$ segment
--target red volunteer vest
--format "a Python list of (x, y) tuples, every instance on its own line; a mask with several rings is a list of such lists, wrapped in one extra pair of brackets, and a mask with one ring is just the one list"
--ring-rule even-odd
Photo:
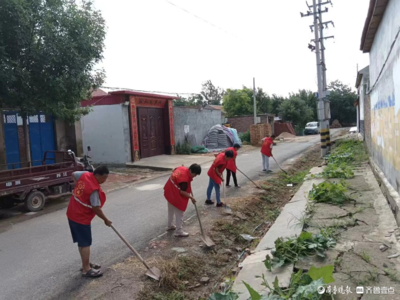
[(238, 153), (237, 152), (234, 147), (230, 147), (225, 150), (225, 152), (230, 150), (233, 151), (234, 155), (232, 159), (230, 159), (227, 163), (226, 169), (227, 169), (235, 173), (236, 173), (237, 169), (236, 164), (236, 158)]
[(187, 209), (188, 203), (189, 198), (185, 197), (180, 194), (180, 189), (179, 184), (186, 182), (188, 185), (186, 192), (190, 194), (192, 190), (191, 189), (191, 183), (193, 179), (190, 174), (190, 170), (186, 167), (182, 166), (174, 169), (171, 176), (166, 183), (164, 187), (164, 195), (167, 201), (174, 206), (183, 212)]
[(212, 179), (218, 184), (220, 185), (222, 181), (215, 171), (216, 166), (220, 166), (219, 169), (219, 171), (222, 175), (222, 173), (225, 169), (227, 165), (227, 162), (225, 158), (225, 153), (220, 153), (215, 159), (207, 174)]
[(264, 141), (261, 148), (261, 152), (262, 154), (267, 156), (270, 157), (272, 156), (271, 146), (273, 143), (273, 142), (272, 138), (268, 137), (264, 139)]
[[(106, 196), (93, 174), (89, 172), (85, 172), (87, 173), (83, 173), (78, 181), (71, 197), (67, 211), (67, 217), (71, 220), (77, 223), (85, 225), (90, 225), (92, 220), (95, 216), (95, 214), (91, 208), (86, 206), (91, 206), (90, 197), (93, 191), (98, 190), (101, 206), (102, 208), (106, 200)], [(75, 198), (76, 197), (80, 202), (78, 202)]]

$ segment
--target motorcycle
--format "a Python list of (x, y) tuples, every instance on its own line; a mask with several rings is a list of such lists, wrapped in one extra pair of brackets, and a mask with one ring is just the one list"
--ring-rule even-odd
[[(94, 169), (93, 165), (92, 164), (91, 158), (89, 155), (90, 150), (91, 152), (91, 148), (89, 145), (87, 148), (87, 152), (88, 153), (84, 154), (83, 158), (76, 158), (76, 160), (79, 164), (83, 166), (84, 171), (87, 171), (93, 173)], [(75, 153), (73, 151), (69, 150), (68, 149), (68, 153), (74, 157), (75, 157)]]

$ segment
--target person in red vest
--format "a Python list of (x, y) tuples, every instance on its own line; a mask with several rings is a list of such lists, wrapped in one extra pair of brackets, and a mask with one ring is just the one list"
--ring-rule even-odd
[(275, 137), (273, 134), (272, 136), (268, 136), (261, 141), (263, 142), (262, 145), (261, 149), (263, 164), (263, 171), (268, 173), (272, 172), (269, 168), (269, 157), (272, 157), (273, 140)]
[[(189, 233), (182, 231), (183, 215), (187, 208), (189, 199), (190, 199), (194, 205), (196, 201), (192, 193), (191, 182), (196, 176), (201, 174), (201, 166), (197, 164), (192, 164), (189, 168), (182, 166), (174, 169), (171, 176), (166, 183), (164, 187), (164, 196), (168, 202), (168, 226), (167, 231), (175, 230), (175, 237), (188, 237)], [(176, 227), (173, 223), (174, 214), (176, 219)]]
[(226, 183), (226, 187), (230, 187), (229, 182), (230, 184), (230, 180), (231, 174), (236, 188), (240, 188), (240, 187), (237, 182), (236, 172), (237, 170), (236, 162), (236, 158), (238, 154), (237, 151), (242, 147), (238, 144), (234, 144), (233, 147), (228, 148), (224, 151), (232, 151), (233, 153), (233, 158), (228, 161), (226, 168), (227, 172)]
[(93, 173), (89, 172), (73, 172), (72, 177), (76, 185), (71, 196), (67, 212), (67, 216), (72, 237), (74, 243), (77, 243), (82, 262), (82, 277), (97, 277), (102, 276), (101, 266), (90, 263), (90, 248), (92, 243), (91, 226), (91, 221), (96, 215), (102, 219), (106, 226), (111, 226), (112, 222), (104, 215), (102, 208), (106, 201), (106, 195), (99, 186), (106, 181), (108, 177), (109, 171), (106, 166), (100, 166), (95, 169)]
[(207, 174), (210, 178), (209, 181), (209, 185), (207, 191), (207, 199), (205, 203), (208, 205), (212, 205), (215, 203), (211, 199), (212, 190), (215, 188), (216, 197), (217, 203), (216, 207), (221, 207), (225, 204), (221, 202), (220, 197), (220, 184), (224, 181), (222, 173), (225, 169), (227, 165), (228, 161), (232, 159), (234, 155), (233, 151), (230, 150), (223, 153), (218, 154), (213, 163)]

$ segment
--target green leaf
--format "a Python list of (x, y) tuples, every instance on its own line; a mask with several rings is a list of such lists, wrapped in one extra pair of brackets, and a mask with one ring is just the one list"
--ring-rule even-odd
[(211, 295), (208, 299), (209, 300), (236, 300), (240, 297), (239, 296), (237, 293), (232, 292), (229, 292), (225, 293), (215, 293)]
[(317, 280), (322, 279), (325, 284), (331, 283), (335, 281), (335, 280), (332, 275), (333, 275), (334, 267), (333, 265), (329, 265), (319, 268), (315, 268), (313, 265), (308, 272), (308, 274), (313, 280)]
[(296, 293), (292, 296), (291, 300), (307, 300), (305, 299), (312, 300), (316, 300), (321, 299), (322, 295), (318, 294), (318, 287), (323, 286), (324, 284), (322, 279), (320, 279), (312, 282), (308, 285), (304, 286), (299, 286), (296, 291)]
[(250, 294), (251, 298), (251, 300), (259, 300), (261, 299), (261, 295), (257, 292), (245, 282), (243, 280), (243, 283), (246, 287)]
[(299, 237), (299, 239), (304, 240), (308, 240), (312, 238), (312, 233), (308, 232), (302, 232)]

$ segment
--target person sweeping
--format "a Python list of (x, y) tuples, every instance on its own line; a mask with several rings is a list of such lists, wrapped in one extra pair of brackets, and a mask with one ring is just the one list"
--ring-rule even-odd
[(262, 139), (262, 145), (261, 150), (263, 165), (263, 171), (269, 173), (273, 172), (269, 169), (269, 157), (272, 157), (273, 139), (276, 137), (273, 135), (271, 136), (267, 136), (266, 138)]
[(237, 173), (236, 158), (238, 154), (237, 151), (242, 147), (238, 144), (234, 144), (234, 146), (226, 149), (225, 152), (228, 151), (232, 151), (233, 153), (233, 158), (229, 160), (228, 160), (226, 168), (227, 172), (226, 181), (226, 187), (231, 187), (229, 183), (230, 183), (230, 178), (232, 174), (233, 181), (236, 188), (240, 188), (240, 187), (237, 182), (236, 171)]
[(218, 154), (213, 163), (207, 174), (210, 178), (209, 183), (207, 190), (207, 199), (205, 204), (209, 205), (213, 205), (215, 203), (211, 199), (212, 190), (215, 188), (216, 198), (217, 202), (216, 207), (220, 207), (224, 206), (220, 199), (220, 184), (224, 181), (222, 173), (226, 168), (228, 161), (232, 159), (234, 155), (233, 151), (230, 150), (223, 153)]
[[(167, 231), (171, 231), (175, 230), (175, 237), (188, 237), (189, 233), (183, 231), (182, 226), (184, 213), (187, 209), (189, 198), (194, 205), (196, 201), (192, 194), (191, 182), (196, 176), (201, 174), (201, 166), (197, 164), (192, 164), (189, 168), (182, 166), (174, 169), (171, 176), (166, 183), (164, 187), (164, 196), (168, 202), (168, 226)], [(176, 220), (175, 225), (173, 225), (173, 221), (174, 215)]]
[(106, 195), (102, 190), (100, 185), (106, 181), (108, 177), (109, 171), (106, 166), (100, 166), (95, 169), (93, 173), (89, 172), (74, 172), (71, 177), (76, 184), (71, 197), (67, 211), (67, 216), (73, 242), (77, 243), (82, 262), (82, 277), (102, 277), (101, 266), (90, 262), (90, 257), (92, 240), (91, 227), (91, 222), (96, 215), (103, 220), (106, 226), (111, 226), (112, 222), (103, 213), (102, 208), (106, 201)]

